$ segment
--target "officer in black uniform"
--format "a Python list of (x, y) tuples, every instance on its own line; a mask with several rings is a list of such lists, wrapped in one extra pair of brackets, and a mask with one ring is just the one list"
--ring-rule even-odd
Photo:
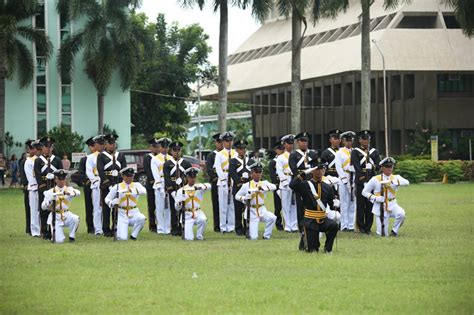
[(211, 137), (215, 140), (215, 150), (208, 154), (206, 160), (206, 170), (209, 177), (209, 180), (211, 184), (211, 193), (213, 213), (213, 217), (214, 231), (220, 234), (219, 211), (217, 184), (217, 175), (214, 166), (215, 159), (216, 155), (219, 151), (223, 149), (223, 144), (220, 138), (220, 133), (215, 134)]
[[(288, 162), (292, 173), (292, 178), (295, 178), (300, 172), (309, 168), (309, 163), (317, 156), (316, 152), (308, 148), (309, 134), (305, 132), (302, 132), (295, 136), (295, 138), (297, 145), (297, 149), (290, 154)], [(303, 225), (304, 205), (301, 197), (295, 190), (295, 195), (297, 206), (297, 217), (298, 227), (301, 233), (303, 230)]]
[(160, 152), (160, 139), (156, 138), (149, 139), (150, 150), (151, 152), (146, 154), (143, 159), (143, 163), (144, 171), (146, 175), (147, 179), (145, 187), (147, 191), (147, 199), (148, 215), (149, 231), (157, 233), (157, 226), (155, 214), (155, 207), (156, 209), (155, 200), (155, 192), (153, 188), (154, 180), (153, 174), (151, 168), (151, 159), (155, 156)]
[(22, 157), (19, 161), (20, 184), (21, 184), (24, 196), (24, 201), (26, 224), (25, 233), (30, 234), (31, 236), (30, 216), (29, 195), (28, 186), (28, 182), (24, 168), (24, 165), (27, 158), (29, 156), (32, 140), (27, 140), (25, 143), (26, 154), (24, 158)]
[(321, 157), (323, 159), (328, 163), (328, 166), (326, 171), (326, 175), (335, 176), (333, 177), (338, 177), (338, 175), (335, 166), (335, 159), (336, 153), (339, 149), (340, 144), (341, 140), (340, 136), (341, 132), (338, 128), (329, 132), (329, 140), (330, 146), (323, 151)]
[(104, 236), (108, 237), (112, 237), (113, 233), (110, 222), (111, 214), (111, 210), (105, 201), (105, 198), (109, 192), (109, 189), (122, 181), (119, 171), (127, 167), (127, 163), (123, 154), (122, 154), (116, 150), (116, 141), (119, 137), (114, 134), (104, 135), (105, 145), (105, 150), (97, 156), (97, 168), (101, 182), (100, 182), (102, 210), (102, 223)]
[[(95, 230), (94, 231), (93, 218), (93, 209), (92, 196), (91, 183), (89, 179), (86, 174), (86, 167), (87, 155), (80, 159), (78, 172), (79, 174), (79, 180), (78, 185), (83, 187), (84, 194), (85, 208), (85, 213), (87, 229), (87, 234), (94, 234)], [(85, 141), (91, 154), (95, 151), (95, 142), (92, 137)]]
[(282, 206), (281, 199), (277, 192), (280, 182), (280, 180), (276, 171), (276, 158), (284, 152), (284, 146), (281, 141), (279, 141), (273, 145), (273, 150), (269, 151), (268, 154), (269, 162), (268, 167), (269, 171), (270, 181), (277, 186), (277, 190), (273, 192), (274, 202), (274, 213), (277, 218), (276, 221), (276, 228), (281, 231), (284, 229), (282, 223), (282, 217), (281, 212)]
[(49, 212), (41, 209), (41, 205), (44, 199), (44, 192), (54, 187), (54, 172), (62, 168), (62, 164), (61, 159), (53, 154), (54, 143), (54, 139), (48, 136), (39, 139), (43, 146), (42, 149), (42, 154), (38, 156), (34, 163), (34, 172), (38, 187), (38, 194), (39, 200), (38, 205), (40, 214), (41, 226), (41, 232), (43, 239), (50, 240), (51, 236), (47, 223)]
[(229, 162), (229, 175), (233, 181), (233, 190), (232, 188), (234, 206), (235, 220), (235, 227), (236, 235), (245, 237), (246, 233), (243, 227), (243, 213), (245, 207), (243, 203), (235, 199), (235, 194), (239, 191), (243, 184), (250, 180), (250, 175), (251, 171), (249, 166), (254, 164), (254, 160), (248, 157), (246, 150), (248, 142), (244, 140), (240, 140), (233, 143), (235, 144), (233, 145), (237, 152), (237, 156), (235, 158), (231, 158)]
[(355, 170), (355, 178), (357, 207), (356, 214), (356, 221), (358, 229), (362, 233), (370, 234), (373, 221), (372, 204), (368, 199), (361, 195), (365, 184), (374, 176), (378, 173), (380, 158), (379, 152), (374, 148), (370, 148), (370, 144), (371, 132), (368, 130), (362, 130), (356, 135), (359, 142), (359, 147), (354, 148), (351, 153), (351, 163)]
[(186, 179), (185, 170), (193, 166), (181, 157), (181, 149), (184, 145), (178, 141), (174, 141), (169, 145), (171, 158), (166, 161), (164, 165), (163, 170), (165, 181), (165, 187), (166, 191), (169, 195), (170, 202), (171, 222), (171, 235), (176, 236), (181, 236), (181, 230), (179, 226), (178, 214), (175, 208), (175, 203), (174, 196), (177, 190), (182, 187), (186, 184)]
[[(334, 220), (327, 218), (325, 209), (328, 207), (333, 208), (334, 193), (333, 188), (329, 185), (322, 181), (327, 163), (320, 157), (316, 157), (309, 162), (311, 169), (305, 171), (299, 170), (297, 175), (290, 184), (291, 188), (300, 195), (303, 201), (304, 209), (304, 231), (301, 238), (299, 248), (308, 252), (318, 252), (320, 247), (319, 232), (326, 232), (326, 241), (324, 247), (326, 253), (332, 252), (333, 244), (337, 234), (338, 228), (338, 224)], [(311, 179), (305, 180), (308, 174), (311, 174)]]

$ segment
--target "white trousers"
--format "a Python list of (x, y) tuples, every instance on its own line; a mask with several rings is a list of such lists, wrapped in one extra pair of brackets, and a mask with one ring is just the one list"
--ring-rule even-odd
[(202, 240), (204, 231), (207, 224), (207, 218), (204, 212), (200, 210), (194, 212), (194, 219), (192, 213), (193, 212), (187, 211), (185, 213), (185, 240), (190, 240), (190, 241), (194, 240), (194, 234), (193, 229), (195, 224), (197, 226), (196, 235), (196, 239), (198, 240)]
[[(281, 188), (281, 192), (282, 214), (284, 219), (285, 227), (284, 225), (284, 230), (289, 232), (298, 230), (297, 217), (297, 210), (296, 199), (292, 190), (288, 188)], [(294, 204), (291, 203), (293, 199)]]
[[(276, 216), (272, 213), (268, 211), (265, 207), (260, 207), (258, 210), (258, 217), (257, 214), (256, 208), (252, 207), (250, 209), (251, 211), (249, 227), (249, 235), (251, 240), (256, 240), (258, 237), (258, 228), (259, 222), (265, 223), (265, 228), (263, 236), (266, 239), (270, 239), (274, 226), (276, 222)], [(245, 218), (247, 218), (247, 208), (245, 211)]]
[(170, 234), (171, 230), (171, 214), (170, 212), (169, 201), (167, 206), (166, 204), (166, 199), (168, 197), (163, 189), (155, 189), (155, 215), (157, 223), (157, 234)]
[(119, 209), (118, 213), (119, 213), (117, 225), (117, 240), (124, 241), (128, 240), (128, 227), (133, 225), (131, 236), (137, 239), (139, 232), (143, 229), (146, 219), (146, 217), (140, 212), (138, 208), (128, 211), (128, 217), (125, 210)]
[[(384, 228), (385, 236), (389, 236), (389, 218), (394, 218), (395, 220), (392, 229), (397, 235), (400, 228), (403, 224), (405, 219), (405, 210), (396, 204), (395, 205), (391, 205), (391, 211), (389, 212), (385, 212), (384, 221)], [(374, 219), (376, 223), (376, 232), (380, 237), (382, 228), (381, 225), (381, 220), (379, 215), (375, 215)]]
[(91, 189), (91, 195), (93, 207), (93, 221), (94, 231), (95, 235), (103, 234), (102, 225), (102, 210), (100, 196), (100, 188), (95, 188)]
[(29, 199), (30, 215), (30, 225), (31, 235), (34, 236), (40, 236), (40, 221), (39, 204), (38, 206), (39, 200), (38, 191), (32, 191), (30, 190), (28, 195)]
[(235, 230), (235, 219), (234, 204), (232, 192), (232, 187), (230, 190), (230, 199), (229, 196), (229, 191), (227, 186), (218, 186), (219, 213), (220, 225), (220, 232), (231, 232)]
[(356, 199), (354, 195), (351, 202), (351, 192), (345, 184), (339, 183), (340, 210), (341, 214), (341, 230), (346, 229), (353, 230), (355, 225), (356, 203)]
[[(65, 211), (62, 218), (60, 213), (56, 213), (55, 224), (55, 243), (63, 243), (65, 240), (64, 228), (67, 227), (69, 228), (69, 237), (74, 238), (77, 230), (79, 226), (80, 220), (79, 216), (76, 215), (69, 211)], [(52, 213), (50, 213), (48, 217), (48, 221), (47, 222), (50, 226), (52, 231), (53, 228), (52, 223)]]

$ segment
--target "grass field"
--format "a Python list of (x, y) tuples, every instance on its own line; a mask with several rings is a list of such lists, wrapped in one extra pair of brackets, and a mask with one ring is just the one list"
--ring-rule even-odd
[[(250, 241), (231, 235), (220, 235), (212, 232), (212, 216), (207, 206), (209, 222), (205, 242), (185, 242), (180, 239), (152, 234), (145, 230), (141, 233), (139, 241), (114, 243), (110, 238), (97, 238), (85, 233), (83, 202), (82, 198), (73, 201), (72, 211), (81, 216), (82, 224), (75, 243), (56, 244), (29, 237), (24, 233), (24, 214), (21, 191), (17, 190), (0, 190), (0, 212), (2, 225), (0, 232), (0, 313), (199, 313), (394, 313), (455, 313), (474, 314), (474, 245), (473, 241), (474, 205), (474, 184), (434, 185), (414, 185), (400, 191), (397, 198), (408, 215), (398, 238), (379, 239), (373, 236), (339, 233), (334, 255), (301, 253), (297, 250), (298, 235), (275, 231), (271, 241)], [(146, 214), (145, 197), (140, 200), (142, 212)]]

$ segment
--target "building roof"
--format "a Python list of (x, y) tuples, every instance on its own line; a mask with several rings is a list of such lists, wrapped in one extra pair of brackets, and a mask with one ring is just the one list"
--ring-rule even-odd
[[(371, 39), (375, 39), (385, 56), (386, 70), (409, 71), (474, 71), (474, 39), (470, 39), (463, 35), (461, 29), (450, 28), (448, 19), (452, 18), (452, 10), (437, 0), (416, 0), (392, 10), (384, 11), (382, 0), (376, 0), (371, 7)], [(229, 82), (228, 87), (229, 99), (240, 100), (248, 99), (248, 91), (261, 88), (291, 83), (291, 20), (279, 18), (267, 21), (233, 53), (229, 56), (228, 77)], [(359, 13), (361, 13), (360, 0), (351, 0), (349, 8), (336, 19), (322, 20), (315, 25), (308, 23), (301, 56), (301, 80), (307, 80), (347, 72), (360, 71), (361, 65)], [(371, 58), (372, 70), (382, 70), (381, 57), (371, 42)], [(217, 99), (217, 85), (201, 91), (206, 99)]]
[[(251, 111), (241, 111), (239, 112), (228, 113), (226, 116), (226, 119), (244, 119), (251, 118)], [(205, 115), (207, 116), (202, 116), (200, 117), (201, 123), (212, 122), (217, 122), (218, 120), (218, 115)], [(199, 117), (192, 117), (190, 121), (190, 124), (198, 124), (199, 122)]]

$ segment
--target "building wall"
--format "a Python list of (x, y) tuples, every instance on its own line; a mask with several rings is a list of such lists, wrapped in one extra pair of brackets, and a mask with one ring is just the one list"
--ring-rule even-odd
[[(387, 91), (389, 142), (391, 154), (405, 153), (408, 142), (409, 131), (423, 128), (460, 130), (474, 128), (474, 73), (470, 72), (452, 74), (454, 79), (459, 75), (468, 77), (463, 79), (462, 91), (444, 92), (439, 89), (441, 76), (449, 76), (449, 73), (426, 72), (390, 71), (387, 75)], [(358, 131), (360, 124), (360, 76), (356, 73), (346, 73), (305, 81), (302, 85), (302, 108), (301, 129), (311, 134), (311, 147), (318, 149), (327, 146), (327, 134), (329, 130), (337, 129)], [(278, 138), (289, 132), (291, 97), (290, 86), (279, 86), (252, 92), (252, 102), (257, 105), (253, 110), (255, 124), (254, 137), (256, 146), (269, 149)], [(383, 76), (378, 72), (373, 72), (371, 83), (371, 128), (374, 132), (373, 145), (384, 151), (384, 129)]]
[[(10, 81), (6, 81), (5, 131), (13, 135), (15, 141), (23, 142), (27, 139), (37, 138), (43, 132), (63, 123), (71, 126), (71, 130), (76, 132), (86, 138), (97, 134), (98, 116), (96, 91), (92, 83), (83, 71), (84, 67), (81, 53), (75, 59), (75, 70), (72, 83), (62, 82), (57, 71), (57, 52), (60, 46), (61, 36), (79, 30), (81, 26), (68, 24), (61, 27), (60, 18), (56, 11), (56, 0), (45, 0), (44, 5), (44, 28), (54, 46), (53, 53), (45, 68), (46, 73), (44, 84), (46, 91), (46, 118), (45, 127), (38, 126), (38, 120), (41, 120), (40, 108), (37, 104), (42, 98), (37, 89), (43, 87), (43, 80), (37, 77), (42, 74), (41, 63), (36, 63), (36, 75), (31, 85), (21, 90), (16, 77)], [(121, 89), (117, 74), (115, 74), (111, 85), (105, 98), (104, 123), (117, 130), (119, 137), (119, 147), (124, 148), (131, 148), (131, 130), (130, 93)], [(38, 16), (31, 21), (31, 25), (40, 28), (42, 16)], [(37, 61), (39, 57), (33, 44), (27, 43), (28, 47)], [(21, 149), (16, 148), (13, 153), (20, 153)], [(42, 5), (41, 1), (37, 2)]]

